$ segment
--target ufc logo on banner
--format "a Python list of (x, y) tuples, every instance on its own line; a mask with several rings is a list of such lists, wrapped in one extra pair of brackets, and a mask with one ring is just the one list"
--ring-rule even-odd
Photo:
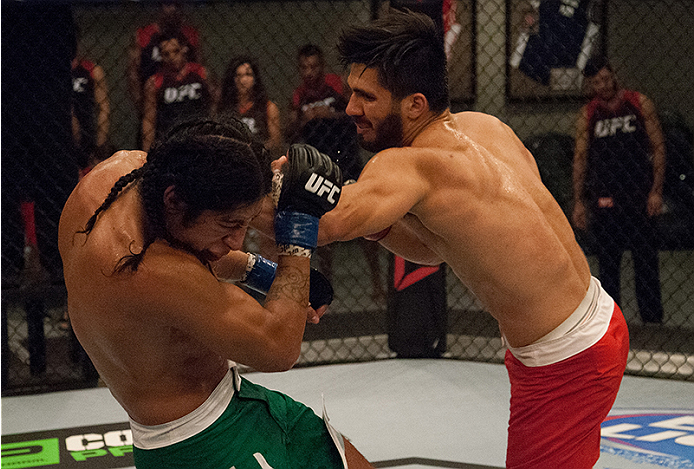
[(341, 189), (325, 178), (314, 173), (312, 173), (304, 188), (309, 192), (316, 194), (319, 197), (323, 197), (327, 192), (326, 200), (332, 204), (336, 203), (335, 195), (340, 193)]

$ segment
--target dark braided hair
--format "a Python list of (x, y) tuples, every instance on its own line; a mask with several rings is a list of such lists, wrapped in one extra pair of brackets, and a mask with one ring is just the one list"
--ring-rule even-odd
[(221, 211), (236, 210), (253, 204), (271, 191), (271, 177), (270, 156), (262, 143), (256, 140), (242, 121), (232, 117), (221, 119), (200, 118), (184, 122), (173, 127), (162, 139), (155, 142), (143, 166), (120, 178), (113, 187), (109, 195), (87, 223), (83, 233), (90, 234), (100, 213), (108, 208), (128, 184), (138, 180), (138, 187), (145, 213), (145, 235), (142, 250), (136, 253), (131, 250), (131, 254), (121, 259), (115, 270), (121, 272), (128, 268), (136, 272), (148, 247), (158, 239), (165, 239), (175, 246), (175, 240), (170, 239), (166, 226), (164, 194), (167, 188), (173, 186), (177, 197), (185, 208), (183, 223), (193, 223), (204, 210)]
[(110, 207), (111, 205), (116, 199), (122, 190), (132, 182), (140, 178), (145, 169), (146, 164), (139, 168), (138, 168), (123, 176), (115, 183), (106, 199), (90, 218), (87, 223), (84, 230), (79, 231), (76, 233), (85, 234), (89, 234), (92, 230), (97, 220), (99, 214)]

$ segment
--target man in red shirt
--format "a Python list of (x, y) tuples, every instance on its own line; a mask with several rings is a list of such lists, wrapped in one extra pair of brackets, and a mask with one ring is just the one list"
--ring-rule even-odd
[[(317, 45), (307, 44), (300, 48), (298, 54), (298, 66), (302, 81), (293, 94), (287, 129), (287, 142), (292, 143), (308, 143), (331, 157), (341, 169), (345, 181), (357, 180), (363, 166), (361, 158), (356, 129), (353, 119), (345, 113), (349, 97), (344, 81), (339, 75), (325, 72), (325, 62), (322, 50)], [(373, 285), (372, 298), (376, 301), (381, 301), (385, 295), (378, 255), (378, 245), (359, 239), (360, 244), (370, 269)], [(321, 270), (329, 276), (332, 269), (332, 246), (323, 246), (317, 251)]]
[(168, 2), (161, 5), (158, 18), (153, 22), (137, 29), (132, 43), (129, 49), (128, 78), (128, 87), (130, 95), (139, 113), (142, 113), (143, 89), (148, 78), (160, 71), (162, 64), (160, 45), (161, 38), (164, 31), (178, 30), (185, 37), (188, 61), (199, 62), (199, 54), (200, 42), (198, 30), (186, 22), (179, 4), (174, 2)]
[(209, 114), (212, 108), (214, 92), (209, 81), (206, 68), (195, 62), (190, 62), (187, 58), (188, 48), (185, 44), (185, 38), (177, 30), (169, 33), (164, 33), (160, 42), (160, 47), (162, 59), (162, 69), (147, 80), (144, 91), (144, 101), (142, 125), (142, 149), (148, 152), (155, 137), (160, 137), (177, 122), (191, 118), (205, 116)]
[[(350, 118), (344, 113), (348, 100), (342, 78), (334, 73), (325, 73), (325, 63), (322, 50), (316, 45), (308, 44), (300, 48), (298, 55), (298, 66), (302, 82), (293, 93), (287, 130), (287, 136), (290, 143), (302, 142), (311, 144), (337, 161), (344, 173), (345, 179), (357, 179), (360, 168), (358, 161), (358, 148), (354, 126)], [(353, 175), (348, 170), (352, 170)]]
[(666, 147), (654, 103), (646, 96), (636, 91), (622, 88), (612, 67), (605, 57), (597, 57), (588, 61), (583, 72), (590, 87), (591, 101), (583, 107), (577, 121), (573, 174), (573, 182), (575, 203), (572, 215), (574, 226), (581, 230), (590, 230), (595, 239), (594, 248), (598, 259), (600, 279), (606, 291), (619, 303), (621, 279), (621, 260), (625, 250), (630, 250), (633, 258), (636, 298), (643, 323), (662, 324), (663, 310), (660, 286), (656, 216), (662, 213), (666, 157)]

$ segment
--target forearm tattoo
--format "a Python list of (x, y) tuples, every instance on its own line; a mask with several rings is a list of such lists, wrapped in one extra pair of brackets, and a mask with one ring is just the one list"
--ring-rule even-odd
[(308, 306), (309, 290), (309, 281), (310, 277), (309, 272), (304, 272), (300, 269), (295, 267), (290, 266), (288, 267), (278, 267), (275, 279), (266, 297), (266, 301), (278, 300), (282, 298), (288, 298), (304, 306)]

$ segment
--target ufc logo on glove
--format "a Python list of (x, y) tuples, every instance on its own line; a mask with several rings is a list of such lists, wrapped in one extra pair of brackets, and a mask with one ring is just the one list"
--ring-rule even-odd
[(309, 256), (317, 246), (319, 218), (336, 206), (341, 194), (342, 180), (341, 170), (330, 158), (313, 147), (303, 144), (292, 144), (287, 153), (287, 163), (281, 172), (277, 172), (273, 178), (273, 200), (276, 200), (276, 211), (274, 220), (275, 240), (279, 247), (279, 255)]
[(315, 194), (319, 197), (323, 197), (324, 194), (328, 194), (326, 198), (329, 203), (336, 204), (337, 200), (335, 197), (336, 194), (339, 195), (341, 191), (340, 187), (334, 184), (330, 181), (313, 172), (304, 187), (307, 191)]

